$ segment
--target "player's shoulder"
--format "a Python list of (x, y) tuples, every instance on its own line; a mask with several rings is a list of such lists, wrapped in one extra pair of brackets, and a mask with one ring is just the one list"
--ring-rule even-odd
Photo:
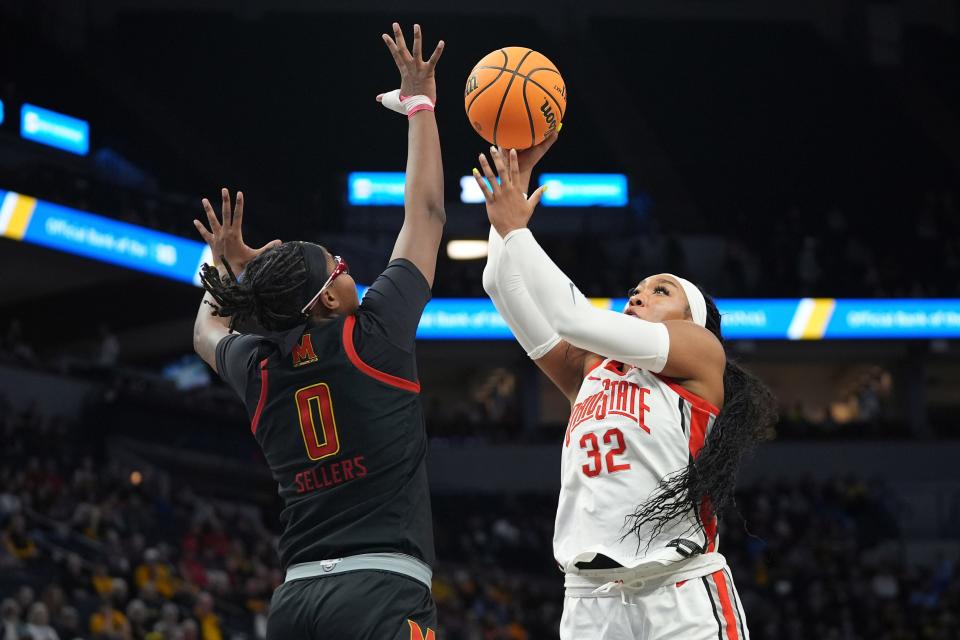
[(645, 371), (651, 383), (656, 385), (667, 395), (675, 399), (679, 397), (691, 406), (704, 411), (715, 416), (720, 413), (719, 407), (705, 398), (706, 393), (695, 382), (678, 380), (661, 374)]
[(222, 338), (217, 344), (216, 349), (217, 362), (229, 365), (235, 365), (241, 363), (246, 363), (252, 358), (256, 357), (264, 348), (268, 342), (266, 338), (258, 334), (248, 333), (230, 333)]

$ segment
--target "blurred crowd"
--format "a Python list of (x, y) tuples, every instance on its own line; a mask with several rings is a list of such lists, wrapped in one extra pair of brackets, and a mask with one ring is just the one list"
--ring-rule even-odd
[[(275, 521), (260, 506), (224, 501), (156, 475), (121, 472), (122, 466), (90, 428), (0, 406), (0, 536), (0, 640), (105, 639), (206, 640), (263, 638), (270, 596), (282, 578), (275, 551)], [(841, 478), (831, 482), (764, 482), (742, 491), (737, 501), (743, 517), (726, 515), (720, 546), (730, 562), (754, 638), (936, 640), (960, 637), (960, 578), (956, 558), (946, 555), (929, 565), (907, 564), (898, 521), (900, 509), (893, 493), (884, 483)], [(562, 580), (550, 555), (555, 504), (552, 496), (439, 496), (433, 499), (439, 563), (433, 589), (440, 610), (440, 636), (449, 640), (528, 640), (556, 637), (562, 602)]]
[(193, 495), (187, 487), (172, 489), (160, 481), (147, 484), (139, 472), (123, 475), (100, 441), (78, 433), (76, 425), (4, 406), (1, 433), (5, 445), (0, 456), (0, 522), (4, 533), (0, 550), (0, 592), (2, 596), (3, 640), (70, 638), (210, 640), (231, 637), (262, 637), (267, 607), (272, 590), (281, 580), (271, 535), (261, 524), (256, 507), (218, 503)]

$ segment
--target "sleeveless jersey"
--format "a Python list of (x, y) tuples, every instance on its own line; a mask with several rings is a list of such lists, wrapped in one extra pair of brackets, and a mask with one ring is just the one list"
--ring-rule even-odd
[(696, 553), (717, 551), (716, 521), (702, 522), (703, 513), (690, 510), (686, 517), (670, 523), (647, 545), (654, 526), (645, 523), (638, 538), (635, 532), (625, 536), (632, 524), (631, 513), (651, 496), (663, 478), (686, 468), (699, 452), (720, 410), (664, 376), (605, 359), (585, 376), (568, 422), (562, 450), (560, 497), (555, 526), (554, 555), (562, 569), (573, 572), (576, 562), (590, 562), (599, 553), (629, 568), (651, 561), (676, 561)]
[(279, 551), (282, 566), (371, 552), (399, 552), (433, 564), (434, 553), (430, 499), (425, 462), (427, 443), (418, 384), (374, 369), (359, 358), (352, 339), (356, 317), (346, 317), (306, 330), (292, 353), (282, 357), (277, 349), (266, 348), (264, 357), (250, 374), (246, 403), (252, 418), (252, 429), (276, 481), (283, 504)]

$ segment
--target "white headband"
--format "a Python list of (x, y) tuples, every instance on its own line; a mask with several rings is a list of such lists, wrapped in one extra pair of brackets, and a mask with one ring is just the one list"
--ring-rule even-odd
[(701, 327), (705, 327), (707, 315), (705, 299), (702, 293), (694, 284), (687, 280), (673, 274), (666, 273), (679, 282), (686, 295), (691, 312), (693, 321)]

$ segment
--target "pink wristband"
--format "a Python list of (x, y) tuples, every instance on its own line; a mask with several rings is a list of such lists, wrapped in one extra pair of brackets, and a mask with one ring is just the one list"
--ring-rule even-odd
[(407, 96), (400, 95), (400, 100), (408, 119), (418, 112), (423, 111), (435, 112), (435, 105), (433, 101), (425, 95)]

